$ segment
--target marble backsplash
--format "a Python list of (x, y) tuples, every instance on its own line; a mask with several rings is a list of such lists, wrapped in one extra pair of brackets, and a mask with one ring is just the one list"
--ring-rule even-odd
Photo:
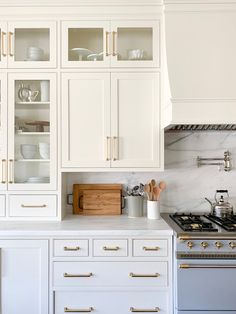
[[(165, 172), (149, 172), (141, 173), (137, 172), (107, 173), (102, 172), (82, 173), (74, 173), (67, 176), (68, 193), (71, 193), (73, 183), (120, 183), (126, 185), (133, 186), (141, 182), (145, 183), (154, 178), (158, 181), (163, 180), (167, 183), (167, 189), (161, 195), (161, 212), (187, 211), (185, 212), (194, 211), (210, 211), (210, 206), (204, 199), (205, 196), (212, 200), (216, 189), (228, 189), (230, 194), (230, 201), (233, 205), (236, 213), (236, 169), (233, 167), (236, 159), (236, 132), (199, 132), (191, 133), (187, 132), (175, 133), (165, 133)], [(231, 155), (233, 168), (230, 172), (226, 172), (217, 166), (202, 166), (198, 168), (196, 162), (197, 156), (204, 157), (218, 157), (222, 158), (225, 150), (229, 150)]]

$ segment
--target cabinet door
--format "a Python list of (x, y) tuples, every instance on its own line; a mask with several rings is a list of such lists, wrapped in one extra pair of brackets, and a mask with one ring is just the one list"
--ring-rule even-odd
[(110, 163), (109, 149), (110, 141), (110, 74), (106, 73), (72, 73), (68, 74), (62, 74), (62, 108), (61, 112), (62, 138), (62, 167), (109, 167)]
[(7, 76), (4, 74), (0, 74), (0, 190), (6, 190), (7, 188)]
[(7, 51), (7, 23), (1, 22), (0, 23), (0, 68), (6, 68), (7, 66), (7, 56), (8, 52)]
[(111, 23), (112, 49), (112, 56), (111, 65), (117, 67), (159, 67), (160, 55), (160, 38), (159, 21), (118, 21)]
[(111, 35), (109, 31), (110, 26), (109, 22), (103, 21), (81, 21), (77, 22), (71, 21), (62, 22), (62, 67), (100, 67), (109, 66), (110, 62), (110, 37)]
[(48, 240), (0, 240), (1, 264), (1, 306), (0, 314), (14, 314), (18, 313), (31, 314), (48, 314)]
[(18, 21), (8, 23), (8, 66), (11, 68), (43, 68), (56, 67), (56, 22), (38, 21)]
[(9, 74), (8, 87), (8, 176), (8, 190), (52, 190), (56, 189), (57, 148), (56, 125), (56, 78), (55, 74), (41, 73), (15, 73)]
[(122, 167), (126, 168), (143, 167), (160, 167), (160, 148), (161, 143), (160, 122), (160, 82), (158, 73), (113, 73), (111, 82), (112, 90), (111, 92), (112, 98), (111, 112), (112, 122), (111, 126), (112, 130), (112, 167)]

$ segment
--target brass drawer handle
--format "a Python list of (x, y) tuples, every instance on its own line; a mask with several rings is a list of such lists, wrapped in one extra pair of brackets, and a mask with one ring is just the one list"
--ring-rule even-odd
[(48, 206), (46, 204), (38, 205), (27, 205), (21, 204), (21, 207), (24, 208), (44, 208)]
[(9, 184), (13, 184), (14, 182), (14, 161), (13, 159), (9, 159), (9, 168), (8, 173), (9, 177), (8, 182)]
[(83, 274), (73, 274), (65, 273), (62, 275), (66, 278), (83, 278), (92, 277), (93, 275), (93, 273)]
[(107, 32), (106, 30), (106, 56), (109, 56), (110, 55), (109, 51), (109, 47), (108, 49), (109, 45), (109, 38), (110, 32)]
[(4, 184), (6, 184), (6, 171), (5, 173), (6, 165), (6, 159), (2, 159), (2, 179), (1, 183)]
[(7, 56), (5, 44), (6, 33), (4, 32), (2, 32), (2, 39), (1, 37), (2, 41), (2, 56), (5, 57)]
[(108, 161), (112, 158), (110, 158), (111, 144), (111, 139), (108, 135), (106, 138), (106, 161)]
[(157, 307), (156, 307), (153, 309), (139, 309), (132, 307), (130, 307), (130, 312), (143, 313), (155, 312), (159, 312), (161, 310)]
[(160, 275), (159, 273), (151, 274), (136, 274), (131, 272), (129, 275), (130, 277), (135, 278), (156, 278), (160, 276)]
[(112, 160), (114, 161), (119, 160), (119, 138), (116, 136), (114, 136), (113, 139), (113, 156)]
[(9, 37), (8, 36), (9, 43), (8, 41), (9, 49), (9, 54), (12, 58), (14, 55), (14, 53), (12, 51), (12, 38), (14, 34), (11, 32), (10, 31), (8, 35)]
[(144, 246), (143, 249), (145, 251), (158, 251), (160, 248), (156, 246), (157, 247), (148, 247)]
[(71, 309), (67, 307), (64, 307), (64, 312), (67, 313), (80, 313), (91, 312), (95, 309), (92, 307), (87, 308), (89, 309)]
[(223, 269), (235, 269), (236, 267), (236, 265), (226, 265), (210, 264), (180, 264), (179, 267), (181, 269), (193, 269), (191, 268), (198, 269), (205, 269), (203, 268), (212, 269), (218, 269), (216, 268)]
[(74, 247), (70, 247), (64, 246), (64, 251), (76, 251), (80, 250), (80, 247), (78, 246)]
[(117, 32), (113, 31), (112, 33), (112, 37), (113, 47), (112, 56), (117, 56), (116, 47), (116, 38)]
[(117, 251), (121, 248), (119, 246), (111, 247), (104, 246), (103, 249), (105, 251)]

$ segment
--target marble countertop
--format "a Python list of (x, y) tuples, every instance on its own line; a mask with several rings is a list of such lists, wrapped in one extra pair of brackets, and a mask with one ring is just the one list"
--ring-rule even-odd
[(141, 236), (172, 235), (173, 231), (163, 219), (157, 220), (150, 220), (145, 217), (135, 218), (129, 218), (125, 215), (117, 216), (75, 216), (71, 215), (66, 217), (62, 222), (34, 222), (30, 221), (24, 222), (0, 222), (0, 236), (70, 236), (78, 235), (95, 236), (99, 235), (120, 236)]

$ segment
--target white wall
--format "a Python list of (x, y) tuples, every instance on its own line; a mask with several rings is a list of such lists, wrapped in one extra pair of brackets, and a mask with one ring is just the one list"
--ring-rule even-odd
[(202, 157), (223, 157), (224, 150), (229, 150), (232, 155), (232, 163), (234, 163), (236, 156), (236, 132), (203, 132), (199, 133), (170, 133), (165, 135), (165, 171), (161, 173), (80, 173), (68, 174), (68, 192), (71, 192), (73, 183), (121, 183), (127, 185), (135, 185), (141, 182), (145, 183), (154, 178), (157, 180), (165, 180), (168, 186), (166, 191), (161, 195), (161, 211), (165, 212), (174, 211), (206, 211), (210, 210), (210, 206), (204, 199), (205, 196), (212, 199), (216, 189), (228, 189), (230, 194), (230, 200), (233, 204), (236, 212), (236, 171), (234, 168), (230, 172), (220, 171), (217, 166), (203, 166), (197, 169), (196, 162), (196, 158), (198, 155)]

